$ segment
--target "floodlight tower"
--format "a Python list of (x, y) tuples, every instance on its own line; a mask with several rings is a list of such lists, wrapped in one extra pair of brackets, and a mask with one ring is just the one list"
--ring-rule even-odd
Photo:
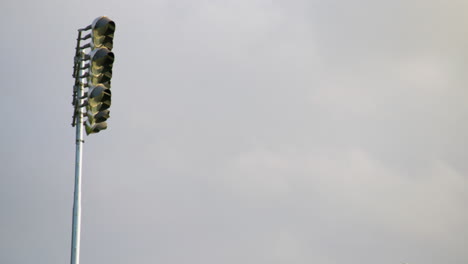
[[(92, 24), (84, 28), (78, 30), (78, 35), (75, 55), (73, 76), (75, 80), (73, 92), (73, 102), (74, 110), (72, 126), (76, 126), (76, 145), (75, 168), (74, 196), (72, 226), (71, 257), (70, 264), (79, 264), (80, 250), (81, 208), (81, 179), (83, 135), (83, 127), (85, 128), (87, 135), (99, 132), (107, 128), (106, 120), (109, 118), (111, 101), (110, 85), (112, 76), (112, 70), (114, 59), (114, 54), (112, 53), (115, 24), (112, 20), (105, 16), (102, 16), (95, 19)], [(91, 31), (87, 36), (81, 36), (84, 31)], [(85, 41), (91, 39), (87, 44), (81, 46), (81, 41)], [(83, 121), (86, 116), (87, 120)]]

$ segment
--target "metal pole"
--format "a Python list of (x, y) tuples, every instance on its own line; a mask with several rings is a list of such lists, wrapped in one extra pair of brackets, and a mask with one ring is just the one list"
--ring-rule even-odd
[[(81, 218), (81, 185), (82, 163), (82, 147), (84, 142), (83, 137), (83, 120), (82, 99), (84, 92), (84, 85), (81, 80), (77, 86), (76, 104), (77, 102), (76, 115), (76, 147), (75, 170), (74, 198), (73, 209), (72, 231), (71, 260), (70, 264), (79, 264), (80, 250), (80, 240)], [(79, 65), (78, 78), (84, 74), (84, 70), (82, 69), (85, 65), (84, 57), (85, 55), (84, 51), (80, 51), (80, 55), (81, 61)]]

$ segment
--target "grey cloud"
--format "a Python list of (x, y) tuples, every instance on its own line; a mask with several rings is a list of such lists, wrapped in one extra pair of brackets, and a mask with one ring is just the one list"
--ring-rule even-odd
[(84, 152), (82, 262), (249, 263), (464, 263), (468, 260), (463, 241), (467, 234), (464, 206), (468, 200), (464, 191), (467, 187), (465, 104), (466, 5), (456, 1), (335, 1), (176, 1), (121, 1), (117, 3), (83, 1), (79, 3), (22, 1), (1, 3), (0, 29), (6, 38), (0, 45), (4, 61), (0, 73), (4, 88), (0, 103), (3, 119), (0, 178), (0, 263), (62, 263), (69, 260), (74, 152), (74, 131), (71, 127), (71, 70), (76, 29), (90, 23), (95, 16), (106, 14), (117, 22), (111, 117), (108, 130), (86, 138)]

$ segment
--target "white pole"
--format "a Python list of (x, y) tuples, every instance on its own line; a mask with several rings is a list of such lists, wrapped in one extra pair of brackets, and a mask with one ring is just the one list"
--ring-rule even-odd
[[(71, 264), (79, 264), (80, 250), (80, 240), (81, 218), (81, 185), (82, 163), (82, 147), (84, 142), (83, 137), (83, 118), (82, 99), (84, 92), (84, 86), (81, 80), (77, 88), (77, 93), (76, 98), (78, 106), (76, 116), (76, 148), (75, 171), (74, 198), (73, 209), (72, 232), (71, 259)], [(85, 65), (84, 57), (85, 55), (84, 51), (80, 51), (80, 55), (81, 61), (79, 65), (78, 78), (84, 74), (84, 70), (82, 69)]]

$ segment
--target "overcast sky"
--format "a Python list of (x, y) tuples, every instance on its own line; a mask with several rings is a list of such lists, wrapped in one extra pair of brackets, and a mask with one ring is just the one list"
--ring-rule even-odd
[(83, 166), (83, 210), (81, 263), (248, 264), (468, 264), (467, 238), (468, 170), (468, 85), (468, 2), (463, 0), (344, 0), (272, 1), (262, 0), (212, 1), (204, 0), (104, 1), (2, 0), (0, 4), (1, 61), (0, 66), (1, 91), (0, 184), (0, 264), (68, 264), (70, 253), (75, 144), (75, 131), (72, 127), (72, 68), (77, 29), (89, 25), (96, 16), (107, 15), (116, 22), (111, 116), (108, 130), (85, 138)]

